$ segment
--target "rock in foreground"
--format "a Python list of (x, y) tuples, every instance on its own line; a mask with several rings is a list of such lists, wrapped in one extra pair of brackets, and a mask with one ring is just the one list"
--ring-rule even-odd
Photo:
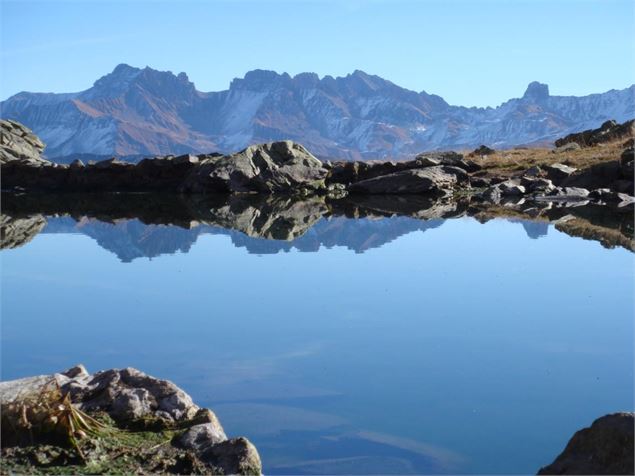
[(90, 375), (81, 365), (59, 374), (32, 377), (0, 383), (0, 401), (2, 405), (2, 472), (35, 473), (45, 466), (48, 473), (64, 466), (64, 472), (81, 473), (115, 472), (119, 473), (230, 474), (261, 474), (261, 462), (256, 448), (245, 438), (228, 439), (219, 421), (211, 410), (198, 407), (186, 393), (171, 382), (152, 377), (132, 368), (103, 371)]
[(538, 475), (559, 475), (563, 474), (586, 475), (633, 475), (635, 470), (634, 460), (635, 456), (634, 430), (635, 420), (635, 413), (614, 413), (598, 418), (589, 428), (585, 428), (575, 433), (564, 450), (553, 463), (539, 470)]

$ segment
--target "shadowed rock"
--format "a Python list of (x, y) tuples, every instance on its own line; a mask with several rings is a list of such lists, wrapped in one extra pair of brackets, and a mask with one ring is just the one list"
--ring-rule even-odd
[(634, 413), (614, 413), (598, 418), (589, 428), (585, 428), (575, 433), (564, 450), (553, 463), (538, 470), (538, 475), (560, 475), (564, 474), (579, 475), (633, 475), (635, 469), (634, 460), (635, 456), (634, 429), (635, 422)]
[(586, 130), (582, 132), (570, 134), (555, 141), (556, 147), (560, 147), (570, 143), (576, 143), (580, 146), (584, 147), (591, 146), (610, 141), (622, 138), (633, 137), (635, 121), (631, 120), (620, 124), (613, 120), (610, 120), (603, 123), (599, 128)]

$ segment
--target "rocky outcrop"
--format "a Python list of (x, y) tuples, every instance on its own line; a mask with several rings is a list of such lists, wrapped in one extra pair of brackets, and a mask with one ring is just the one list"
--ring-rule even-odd
[(561, 475), (565, 474), (578, 475), (634, 475), (635, 441), (634, 437), (635, 413), (614, 413), (596, 419), (589, 428), (585, 428), (575, 433), (562, 453), (551, 464), (540, 469), (538, 475)]
[(194, 168), (181, 187), (180, 191), (192, 193), (204, 193), (212, 190), (225, 193), (246, 192), (275, 193), (286, 193), (291, 190), (315, 191), (323, 188), (327, 172), (322, 163), (302, 146), (290, 141), (282, 141), (249, 147), (236, 154), (206, 160)]
[(25, 165), (37, 166), (46, 163), (40, 156), (45, 147), (44, 143), (29, 129), (20, 123), (10, 120), (0, 120), (0, 165), (4, 166), (11, 163), (19, 163)]
[(575, 143), (582, 147), (587, 147), (615, 140), (632, 137), (635, 133), (635, 120), (629, 120), (619, 125), (615, 120), (610, 120), (605, 122), (598, 129), (591, 129), (576, 133), (570, 134), (555, 141), (556, 147), (561, 147), (571, 143)]
[(559, 181), (558, 185), (566, 187), (579, 187), (591, 190), (605, 188), (607, 188), (619, 193), (625, 193), (629, 195), (634, 195), (635, 189), (634, 190), (633, 161), (631, 157), (629, 161), (629, 149), (626, 149), (622, 155), (620, 160), (613, 160), (600, 163), (575, 171)]
[[(120, 437), (131, 439), (126, 435), (136, 432), (141, 434), (140, 440), (149, 439), (152, 431), (169, 437), (162, 446), (167, 445), (167, 453), (161, 455), (168, 460), (195, 458), (189, 464), (215, 474), (261, 474), (261, 462), (256, 448), (245, 438), (228, 439), (219, 421), (211, 410), (198, 407), (186, 393), (171, 382), (152, 377), (132, 368), (101, 371), (91, 375), (80, 365), (62, 373), (28, 378), (0, 383), (0, 402), (2, 406), (2, 443), (3, 458), (7, 464), (24, 464), (19, 457), (12, 461), (12, 455), (22, 454), (15, 447), (22, 447), (24, 442), (64, 446), (64, 441), (50, 438), (54, 430), (59, 431), (64, 420), (57, 416), (44, 425), (37, 419), (37, 413), (31, 406), (38, 405), (40, 409), (47, 398), (54, 398), (50, 412), (58, 406), (73, 405), (68, 411), (80, 411), (78, 421), (90, 421), (94, 417), (106, 422), (100, 415), (106, 415), (114, 421), (113, 428), (99, 432), (100, 426), (95, 423), (95, 433), (89, 436), (95, 440), (108, 438), (110, 444), (117, 439), (119, 428), (127, 431)], [(76, 429), (74, 437), (79, 441), (75, 448), (81, 455), (85, 465), (91, 464), (93, 456), (101, 460), (118, 457), (100, 452), (95, 448), (108, 447), (107, 443), (80, 444), (88, 435), (78, 435)], [(138, 450), (144, 457), (144, 461), (154, 461), (156, 455), (150, 454), (153, 449), (141, 445)], [(113, 454), (125, 453), (126, 447), (112, 449)], [(153, 472), (154, 468), (141, 465), (142, 472)], [(184, 472), (183, 466), (171, 470), (165, 472)], [(13, 419), (16, 414), (25, 416)]]

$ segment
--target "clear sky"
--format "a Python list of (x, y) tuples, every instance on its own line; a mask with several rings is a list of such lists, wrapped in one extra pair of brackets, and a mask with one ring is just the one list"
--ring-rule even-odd
[(20, 91), (69, 92), (83, 90), (120, 63), (186, 73), (201, 91), (225, 90), (231, 80), (256, 67), (294, 74), (305, 71), (341, 76), (358, 69), (381, 76), (407, 88), (442, 95), (450, 104), (492, 106), (521, 95), (531, 80), (549, 83), (552, 95), (580, 95), (627, 87), (635, 82), (635, 0), (499, 0), (391, 1), (387, 0), (187, 1), (51, 1), (1, 0), (1, 66), (0, 99), (4, 99)]

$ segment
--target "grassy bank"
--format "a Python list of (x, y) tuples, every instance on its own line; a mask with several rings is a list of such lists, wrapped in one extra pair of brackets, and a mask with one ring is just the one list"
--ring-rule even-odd
[[(560, 163), (577, 168), (583, 168), (604, 162), (619, 159), (624, 149), (625, 138), (614, 141), (600, 144), (595, 146), (582, 148), (576, 150), (560, 151), (556, 149), (538, 148), (519, 148), (496, 151), (493, 155), (468, 157), (477, 163), (488, 173), (499, 175), (512, 175), (520, 171), (525, 170), (533, 166), (537, 166)], [(461, 151), (467, 157), (470, 151)]]

